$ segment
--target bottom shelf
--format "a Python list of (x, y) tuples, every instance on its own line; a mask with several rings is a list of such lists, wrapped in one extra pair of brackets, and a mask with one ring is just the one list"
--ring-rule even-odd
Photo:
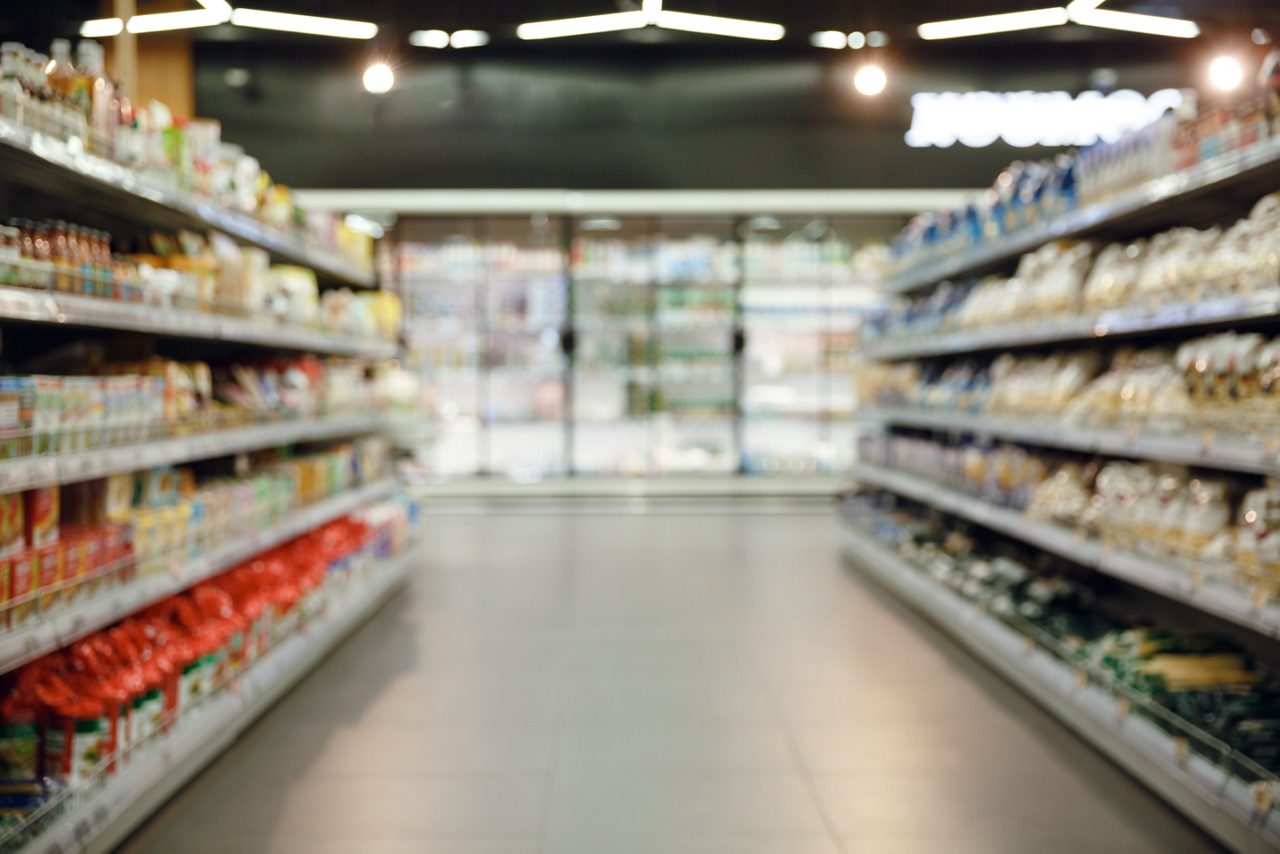
[(241, 676), (237, 683), (192, 711), (190, 718), (184, 717), (170, 734), (63, 815), (22, 850), (34, 854), (66, 854), (73, 851), (109, 852), (195, 775), (232, 744), (243, 731), (293, 687), (404, 584), (410, 567), (420, 553), (420, 545), (411, 545), (374, 572), (364, 588), (354, 591), (345, 606), (284, 641), (257, 665)]
[(1249, 785), (1180, 745), (1179, 741), (1143, 718), (1127, 713), (1127, 708), (1102, 687), (1078, 678), (1078, 674), (1052, 654), (1027, 642), (1027, 638), (930, 579), (868, 533), (850, 527), (845, 530), (844, 553), (847, 560), (929, 618), (982, 661), (1008, 679), (1105, 754), (1226, 845), (1245, 852), (1273, 851), (1280, 847), (1280, 812), (1271, 807), (1275, 792)]

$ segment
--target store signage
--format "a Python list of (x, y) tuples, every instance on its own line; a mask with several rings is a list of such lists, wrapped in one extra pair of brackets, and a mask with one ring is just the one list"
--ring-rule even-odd
[(914, 147), (949, 147), (957, 142), (969, 147), (986, 147), (1001, 139), (1011, 146), (1085, 146), (1101, 141), (1112, 142), (1124, 134), (1152, 123), (1168, 109), (1177, 108), (1182, 102), (1182, 91), (1164, 88), (1147, 97), (1133, 90), (1119, 90), (1106, 95), (1096, 91), (1086, 91), (1073, 98), (1069, 92), (923, 92), (912, 95), (913, 119), (905, 138), (908, 145)]

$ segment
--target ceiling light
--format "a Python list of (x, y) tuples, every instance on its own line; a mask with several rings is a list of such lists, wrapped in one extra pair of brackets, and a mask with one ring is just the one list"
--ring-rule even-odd
[(883, 92), (887, 84), (887, 74), (879, 65), (869, 64), (859, 68), (854, 75), (853, 82), (855, 89), (861, 94), (867, 96), (875, 96)]
[(1219, 56), (1212, 61), (1209, 67), (1209, 80), (1214, 87), (1223, 91), (1232, 91), (1240, 86), (1244, 78), (1244, 71), (1239, 61), (1229, 56)]
[(843, 49), (847, 44), (845, 35), (841, 32), (828, 30), (830, 31), (813, 32), (810, 37), (810, 44), (815, 47), (830, 49)]
[(1102, 5), (1105, 0), (1071, 0), (1065, 7), (1069, 17), (1073, 17), (1082, 12), (1090, 11), (1097, 8)]
[(873, 48), (877, 48), (886, 46), (889, 40), (887, 34), (882, 31), (875, 30), (866, 33), (866, 45)]
[(611, 32), (644, 28), (649, 21), (644, 11), (614, 13), (523, 23), (516, 28), (517, 36), (524, 40), (536, 40)]
[(1196, 38), (1200, 32), (1198, 25), (1193, 21), (1184, 19), (1092, 8), (1077, 11), (1068, 6), (1070, 20), (1081, 25), (1178, 38)]
[(454, 32), (450, 38), (450, 45), (456, 49), (463, 49), (483, 46), (489, 43), (490, 39), (488, 32), (478, 30), (459, 30)]
[(135, 15), (127, 20), (126, 29), (129, 33), (147, 33), (216, 26), (226, 22), (228, 16), (222, 11), (203, 8), (192, 10)]
[(251, 73), (247, 68), (239, 67), (231, 67), (226, 70), (223, 76), (224, 82), (229, 88), (238, 89), (245, 88), (251, 81)]
[(1056, 7), (1017, 12), (973, 17), (933, 22), (922, 24), (916, 29), (921, 39), (932, 40), (966, 37), (1063, 25), (1069, 21), (1065, 8)]
[(434, 29), (432, 30), (418, 30), (409, 34), (409, 42), (412, 46), (439, 49), (447, 48), (450, 43), (450, 37), (448, 33), (442, 30)]
[(1255, 45), (1265, 45), (1271, 43), (1271, 38), (1268, 32), (1261, 28), (1254, 28), (1251, 33), (1251, 39)]
[(392, 89), (395, 79), (394, 73), (390, 66), (382, 61), (369, 65), (363, 73), (362, 80), (364, 88), (372, 94), (385, 94)]
[(659, 27), (682, 31), (722, 36), (773, 41), (780, 40), (785, 34), (785, 28), (779, 24), (734, 18), (679, 12), (664, 11), (658, 14), (656, 22)]
[(866, 46), (867, 42), (867, 38), (865, 34), (860, 31), (855, 31), (848, 34), (847, 39), (847, 44), (850, 49), (860, 49)]
[(85, 21), (79, 31), (79, 35), (84, 38), (101, 38), (119, 35), (124, 29), (124, 21), (120, 18), (93, 19)]
[(357, 39), (371, 39), (378, 33), (378, 27), (374, 23), (352, 20), (251, 9), (238, 8), (232, 13), (231, 22), (238, 26), (304, 34)]
[(642, 4), (641, 9), (648, 23), (655, 24), (657, 20), (658, 15), (662, 12), (663, 0), (642, 0)]

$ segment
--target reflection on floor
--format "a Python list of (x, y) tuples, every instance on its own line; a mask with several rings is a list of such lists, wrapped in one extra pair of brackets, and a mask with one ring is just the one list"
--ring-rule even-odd
[(839, 562), (837, 521), (828, 506), (788, 514), (702, 504), (671, 512), (438, 513), (428, 520), (428, 557), (408, 592), (379, 615), (128, 842), (125, 851), (417, 854), (831, 854), (835, 852), (1189, 852), (1214, 850), (1206, 838), (1027, 700)]

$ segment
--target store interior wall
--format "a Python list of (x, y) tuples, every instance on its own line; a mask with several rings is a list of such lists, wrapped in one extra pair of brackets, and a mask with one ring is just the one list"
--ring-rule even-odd
[[(904, 58), (890, 65), (891, 87), (880, 99), (859, 98), (849, 83), (856, 52), (665, 45), (629, 45), (605, 49), (585, 47), (495, 48), (478, 51), (418, 51), (400, 58), (395, 89), (384, 97), (364, 93), (358, 80), (369, 51), (308, 46), (287, 47), (205, 41), (196, 45), (196, 112), (221, 119), (224, 137), (254, 152), (275, 178), (293, 186), (340, 188), (804, 189), (982, 186), (1012, 159), (1046, 157), (1051, 151), (998, 144), (984, 149), (912, 149), (902, 139), (911, 122), (910, 94), (919, 91), (1088, 89), (1092, 71), (1117, 60), (1117, 87), (1146, 91), (1189, 83), (1192, 71), (1167, 53), (1094, 54), (1050, 49), (1039, 64), (1027, 64), (1016, 53)], [(227, 85), (231, 68), (249, 71), (246, 85)]]

